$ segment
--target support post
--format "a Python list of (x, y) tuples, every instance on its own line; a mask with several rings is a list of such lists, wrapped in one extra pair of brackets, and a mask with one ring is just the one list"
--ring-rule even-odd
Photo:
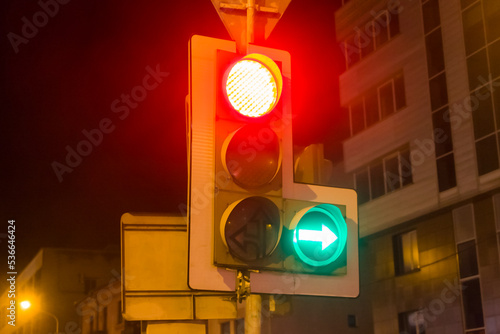
[(246, 298), (245, 317), (245, 334), (261, 334), (262, 300), (261, 295), (255, 294), (251, 294)]

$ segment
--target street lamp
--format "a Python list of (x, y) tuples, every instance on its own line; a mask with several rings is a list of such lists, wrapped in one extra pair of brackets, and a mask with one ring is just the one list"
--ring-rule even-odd
[[(58, 334), (59, 332), (59, 321), (57, 317), (53, 314), (47, 311), (42, 310), (38, 310), (38, 313), (42, 313), (47, 315), (51, 317), (55, 320), (56, 326), (56, 332), (54, 333)], [(20, 305), (21, 309), (26, 310), (28, 310), (32, 305), (30, 301), (28, 300), (24, 300), (20, 302)]]

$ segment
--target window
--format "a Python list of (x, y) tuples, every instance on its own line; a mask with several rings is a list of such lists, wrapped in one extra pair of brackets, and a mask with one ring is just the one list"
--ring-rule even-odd
[(349, 106), (351, 135), (355, 135), (370, 126), (398, 111), (406, 106), (405, 90), (404, 83), (404, 78), (402, 72), (389, 80), (367, 91), (363, 95), (352, 102)]
[(425, 33), (428, 33), (440, 25), (439, 6), (438, 0), (430, 0), (422, 5), (424, 21), (424, 29)]
[(347, 319), (349, 329), (350, 328), (356, 328), (357, 326), (357, 322), (356, 315), (352, 314), (348, 314)]
[(97, 284), (97, 280), (94, 278), (84, 277), (84, 293), (87, 294), (92, 291), (96, 289)]
[(443, 192), (456, 186), (456, 174), (454, 160), (452, 135), (450, 123), (445, 121), (445, 114), (448, 108), (448, 94), (445, 61), (444, 57), (442, 35), (440, 19), (439, 0), (429, 0), (422, 3), (423, 20), (425, 36), (426, 53), (432, 116), (434, 141), (436, 157), (436, 164), (439, 192)]
[(499, 259), (500, 257), (500, 194), (497, 194), (493, 196), (493, 200), (494, 214), (496, 226), (497, 235), (497, 239), (499, 254)]
[(472, 90), (477, 88), (483, 85), (483, 81), (487, 78), (489, 73), (487, 57), (487, 53), (486, 49), (482, 49), (467, 58), (467, 64), (469, 88)]
[(375, 14), (374, 19), (354, 28), (355, 33), (346, 38), (347, 39), (340, 44), (346, 59), (346, 68), (351, 67), (362, 59), (381, 47), (396, 36), (400, 32), (399, 23), (399, 18), (397, 14), (392, 14), (398, 10), (393, 10), (390, 12), (385, 10)]
[(474, 240), (469, 240), (471, 241), (464, 242), (457, 245), (460, 278), (466, 278), (478, 275), (478, 267), (476, 249), (476, 245)]
[(448, 110), (447, 108), (443, 108), (438, 110), (432, 114), (432, 118), (434, 131), (434, 138), (436, 157), (440, 157), (450, 152), (453, 150), (453, 146), (451, 128), (450, 122), (446, 122), (446, 113)]
[(243, 318), (242, 318), (235, 320), (236, 330), (236, 334), (244, 334), (245, 332), (245, 323)]
[(461, 283), (463, 286), (462, 295), (463, 311), (465, 319), (465, 329), (476, 329), (480, 328), (484, 326), (482, 303), (481, 291), (480, 287), (479, 278), (474, 279), (465, 281)]
[(456, 187), (456, 177), (454, 161), (454, 154), (449, 154), (444, 156), (443, 156), (436, 159), (437, 172), (438, 180), (438, 188), (440, 192)]
[(496, 0), (483, 0), (483, 4), (485, 16), (485, 20), (486, 32), (487, 41), (490, 42), (496, 40), (500, 37), (500, 26), (498, 23), (500, 20), (500, 3)]
[(419, 270), (419, 254), (417, 240), (417, 234), (416, 229), (408, 232), (394, 236), (393, 239), (394, 263), (395, 269), (395, 274), (399, 276)]
[(387, 191), (390, 192), (400, 188), (401, 186), (401, 182), (399, 170), (399, 161), (398, 156), (396, 156), (389, 158), (385, 159), (386, 179), (386, 183)]
[[(479, 175), (483, 175), (495, 170), (499, 168), (497, 153), (498, 149), (497, 144), (496, 137), (497, 136), (493, 135), (477, 141), (476, 144), (477, 166)], [(492, 159), (493, 155), (496, 159)]]
[(368, 175), (368, 172), (369, 171), (365, 170), (355, 174), (355, 180), (356, 188), (358, 192), (358, 200), (360, 204), (366, 202), (370, 200), (370, 187)]
[(365, 104), (366, 119), (366, 123), (367, 127), (372, 125), (379, 121), (380, 117), (378, 107), (378, 102), (377, 91), (375, 90), (371, 90), (366, 94), (364, 99), (365, 101), (364, 106)]
[(466, 54), (470, 54), (476, 51), (480, 48), (485, 44), (484, 31), (481, 8), (481, 3), (479, 2), (462, 12), (464, 36)]
[(430, 80), (429, 83), (431, 102), (431, 109), (436, 110), (448, 104), (447, 86), (446, 82), (446, 78), (445, 71), (438, 76)]
[(390, 82), (380, 87), (378, 92), (380, 99), (380, 107), (382, 118), (386, 117), (395, 112), (394, 100), (393, 81), (390, 81)]
[(444, 55), (442, 44), (442, 37), (441, 30), (440, 28), (433, 31), (433, 32), (426, 36), (426, 50), (428, 66), (428, 76), (432, 77), (445, 70)]
[(353, 135), (356, 134), (361, 131), (365, 128), (365, 124), (364, 109), (363, 101), (362, 100), (354, 103), (350, 106), (351, 122), (351, 132)]
[(453, 210), (453, 219), (459, 271), (460, 284), (462, 285), (462, 308), (466, 333), (481, 333), (483, 329), (484, 323), (479, 273), (476, 244), (473, 204), (469, 204)]
[(423, 311), (410, 311), (398, 314), (399, 332), (401, 334), (425, 334), (425, 320)]
[(231, 330), (230, 326), (232, 324), (228, 321), (227, 321), (220, 324), (220, 334), (231, 334)]
[(405, 148), (374, 162), (363, 168), (354, 174), (356, 190), (358, 191), (358, 202), (361, 204), (396, 190), (413, 183), (409, 149)]
[(384, 176), (384, 172), (382, 163), (378, 163), (380, 164), (371, 165), (369, 169), (370, 173), (370, 177), (371, 195), (372, 199), (378, 198), (379, 197), (385, 194)]
[(103, 312), (103, 328), (101, 328), (105, 331), (107, 330), (108, 324), (108, 314), (109, 310), (108, 307), (104, 307)]
[(500, 19), (500, 1), (485, 0), (471, 1), (462, 0), (462, 19), (469, 84), (471, 95), (470, 106), (473, 118), (478, 174), (484, 175), (500, 168), (500, 157), (498, 143), (500, 132), (500, 94), (494, 90), (500, 75), (500, 64), (498, 60), (500, 56), (500, 29), (498, 23)]

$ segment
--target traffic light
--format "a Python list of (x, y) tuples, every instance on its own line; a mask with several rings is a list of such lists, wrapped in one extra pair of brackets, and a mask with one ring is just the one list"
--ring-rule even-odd
[(188, 211), (190, 240), (189, 271), (189, 284), (192, 289), (234, 291), (236, 271), (250, 271), (251, 292), (347, 296), (355, 297), (358, 293), (358, 235), (356, 194), (353, 190), (297, 183), (294, 180), (294, 164), (292, 132), (290, 55), (285, 51), (250, 45), (248, 55), (237, 54), (234, 42), (193, 35), (190, 44), (190, 89), (188, 98), (189, 182), (189, 196)]

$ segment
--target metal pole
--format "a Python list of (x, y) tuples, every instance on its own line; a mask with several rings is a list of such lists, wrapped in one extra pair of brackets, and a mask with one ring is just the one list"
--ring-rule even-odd
[(246, 298), (245, 317), (245, 334), (261, 334), (261, 318), (262, 312), (261, 308), (262, 306), (262, 302), (261, 295), (255, 294), (251, 294)]
[(255, 0), (248, 0), (247, 5), (247, 26), (246, 47), (246, 52), (248, 55), (248, 46), (249, 44), (254, 42), (254, 25), (255, 5)]

